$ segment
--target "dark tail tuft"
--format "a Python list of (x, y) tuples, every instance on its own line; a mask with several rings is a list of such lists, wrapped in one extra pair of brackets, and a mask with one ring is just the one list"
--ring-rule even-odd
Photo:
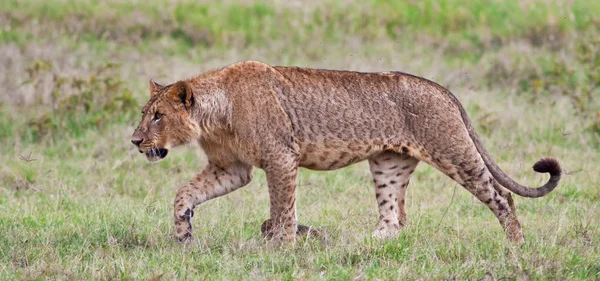
[(553, 158), (543, 158), (534, 164), (533, 169), (535, 171), (539, 173), (550, 173), (551, 176), (560, 176), (562, 172), (561, 168), (558, 162)]

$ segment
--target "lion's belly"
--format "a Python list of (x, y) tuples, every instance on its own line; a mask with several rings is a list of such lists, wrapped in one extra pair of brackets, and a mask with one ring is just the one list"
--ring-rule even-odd
[(333, 170), (357, 163), (362, 161), (381, 151), (381, 147), (379, 145), (375, 145), (364, 143), (346, 143), (338, 141), (331, 141), (333, 142), (321, 143), (308, 143), (300, 144), (300, 157), (299, 166), (302, 167), (314, 170)]

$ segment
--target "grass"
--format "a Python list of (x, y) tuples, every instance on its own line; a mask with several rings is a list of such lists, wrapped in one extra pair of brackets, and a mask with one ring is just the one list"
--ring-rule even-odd
[[(382, 280), (480, 279), (543, 280), (591, 280), (600, 279), (600, 211), (597, 203), (600, 199), (600, 86), (600, 57), (598, 4), (594, 1), (436, 1), (402, 2), (344, 0), (302, 4), (261, 1), (190, 2), (56, 1), (0, 1), (0, 62), (6, 75), (0, 76), (0, 150), (4, 155), (0, 171), (0, 279), (123, 280), (219, 279)], [(254, 181), (247, 187), (197, 207), (193, 221), (196, 244), (186, 248), (173, 241), (172, 202), (176, 189), (199, 172), (207, 160), (198, 148), (192, 145), (173, 150), (164, 161), (151, 165), (128, 143), (142, 104), (147, 100), (147, 80), (152, 77), (161, 83), (168, 83), (247, 58), (274, 64), (372, 71), (399, 70), (430, 78), (451, 89), (465, 105), (490, 154), (507, 173), (526, 185), (539, 185), (547, 179), (529, 169), (539, 157), (556, 156), (567, 172), (558, 189), (541, 199), (514, 198), (528, 243), (520, 247), (509, 244), (492, 213), (462, 188), (425, 163), (418, 166), (408, 190), (407, 212), (410, 221), (398, 238), (383, 241), (370, 238), (378, 217), (370, 176), (365, 162), (334, 172), (300, 171), (298, 209), (300, 222), (322, 228), (332, 236), (329, 243), (301, 239), (292, 247), (274, 248), (260, 238), (259, 225), (267, 217), (269, 204), (264, 173), (257, 169)]]

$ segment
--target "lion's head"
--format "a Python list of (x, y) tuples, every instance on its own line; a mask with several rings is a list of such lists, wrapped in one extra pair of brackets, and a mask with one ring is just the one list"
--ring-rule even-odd
[(192, 111), (195, 102), (191, 87), (183, 80), (167, 86), (161, 86), (150, 79), (150, 99), (142, 110), (142, 119), (132, 136), (131, 142), (138, 147), (140, 153), (144, 153), (149, 161), (155, 161), (165, 158), (169, 149), (179, 145), (185, 144), (198, 139), (200, 132), (197, 122), (192, 119)]

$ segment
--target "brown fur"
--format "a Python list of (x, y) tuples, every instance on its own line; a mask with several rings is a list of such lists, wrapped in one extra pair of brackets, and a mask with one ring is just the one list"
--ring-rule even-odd
[(208, 157), (208, 166), (197, 176), (177, 192), (174, 212), (176, 228), (175, 237), (184, 242), (191, 238), (190, 219), (196, 206), (206, 201), (233, 191), (251, 181), (252, 167), (262, 168), (266, 173), (271, 205), (270, 217), (262, 226), (263, 235), (282, 241), (292, 242), (298, 230), (309, 231), (307, 227), (298, 227), (296, 216), (296, 179), (298, 167), (320, 170), (333, 170), (368, 159), (373, 176), (381, 220), (373, 235), (379, 237), (394, 236), (406, 222), (405, 193), (411, 175), (419, 161), (424, 161), (451, 177), (488, 206), (497, 217), (511, 241), (520, 242), (524, 240), (509, 190), (523, 196), (541, 197), (556, 187), (560, 178), (560, 167), (555, 159), (542, 159), (535, 165), (536, 171), (551, 173), (551, 179), (539, 190), (521, 186), (499, 169), (485, 150), (458, 100), (446, 89), (426, 79), (402, 73), (366, 73), (286, 67), (272, 67), (259, 62), (242, 62), (163, 87), (151, 81), (150, 85), (151, 99), (144, 107), (142, 120), (131, 139), (152, 162), (164, 157), (169, 148), (197, 140)]

